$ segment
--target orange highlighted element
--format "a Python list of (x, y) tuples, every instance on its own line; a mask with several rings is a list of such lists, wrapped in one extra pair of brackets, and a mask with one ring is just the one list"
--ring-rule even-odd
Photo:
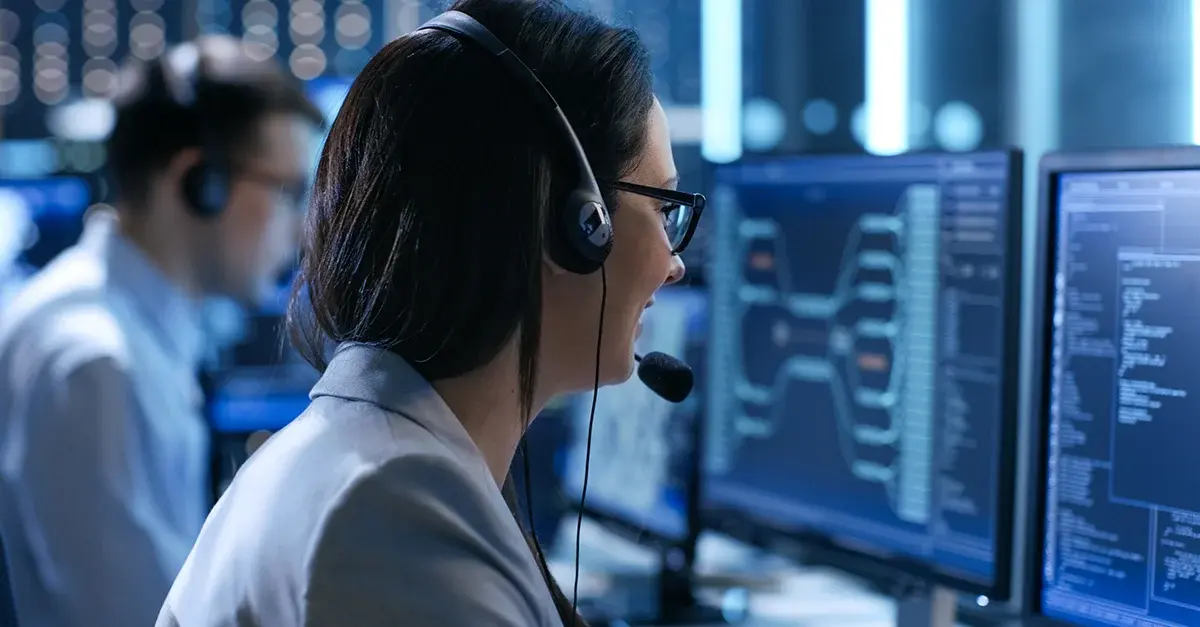
[(875, 353), (863, 353), (858, 355), (857, 360), (857, 364), (860, 370), (872, 372), (883, 372), (887, 371), (890, 365), (890, 360), (886, 355)]
[(775, 266), (775, 259), (773, 253), (767, 252), (756, 252), (751, 255), (750, 260), (750, 267), (759, 271), (771, 271)]

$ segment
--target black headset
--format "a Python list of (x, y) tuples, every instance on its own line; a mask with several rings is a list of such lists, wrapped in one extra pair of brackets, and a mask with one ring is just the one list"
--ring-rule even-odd
[(150, 82), (151, 89), (161, 88), (168, 101), (191, 113), (200, 136), (201, 159), (186, 172), (183, 178), (181, 193), (189, 210), (196, 216), (206, 219), (214, 219), (223, 212), (228, 202), (231, 179), (231, 171), (211, 125), (200, 97), (204, 75), (205, 60), (203, 52), (197, 44), (188, 43), (181, 46), (193, 46), (196, 56), (195, 63), (182, 64), (188, 67), (176, 67), (168, 57), (178, 54), (186, 54), (180, 47), (161, 55), (150, 67), (151, 75)]
[(585, 153), (567, 118), (554, 98), (530, 68), (481, 23), (465, 13), (450, 10), (421, 25), (417, 30), (435, 30), (451, 34), (458, 40), (475, 44), (497, 60), (523, 87), (534, 103), (545, 111), (551, 124), (555, 125), (573, 153), (578, 167), (579, 180), (563, 203), (552, 205), (547, 251), (552, 261), (567, 271), (579, 274), (590, 274), (601, 268), (612, 248), (613, 234), (611, 218)]

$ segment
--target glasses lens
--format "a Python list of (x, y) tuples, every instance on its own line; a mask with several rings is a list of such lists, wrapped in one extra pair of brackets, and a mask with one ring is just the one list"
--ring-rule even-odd
[(675, 204), (664, 208), (663, 213), (664, 227), (674, 253), (682, 252), (679, 249), (685, 239), (694, 209), (687, 205)]

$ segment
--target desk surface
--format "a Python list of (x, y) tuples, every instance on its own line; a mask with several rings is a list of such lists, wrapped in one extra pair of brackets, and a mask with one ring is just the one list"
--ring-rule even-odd
[[(894, 623), (895, 605), (891, 600), (868, 591), (852, 579), (833, 570), (798, 567), (778, 558), (767, 556), (719, 537), (705, 537), (698, 548), (698, 571), (702, 574), (719, 574), (723, 578), (736, 578), (741, 574), (754, 581), (774, 581), (773, 589), (751, 592), (748, 597), (748, 620), (739, 624), (745, 627), (891, 627)], [(652, 574), (657, 567), (657, 560), (651, 552), (585, 519), (580, 535), (579, 592), (581, 598), (598, 598), (611, 592), (615, 574)], [(551, 572), (568, 592), (574, 579), (575, 519), (571, 517), (563, 523), (570, 525), (559, 536), (563, 540), (549, 553)], [(720, 592), (714, 592), (714, 600), (719, 600)]]
[[(719, 536), (705, 535), (698, 546), (697, 570), (701, 576), (714, 575), (726, 580), (741, 577), (757, 583), (773, 582), (738, 599), (748, 610), (748, 619), (737, 624), (743, 627), (895, 627), (896, 602), (866, 588), (853, 578), (835, 570), (815, 567), (802, 567), (776, 556), (767, 555)], [(658, 561), (653, 553), (585, 518), (580, 532), (579, 553), (579, 594), (581, 599), (602, 597), (613, 589), (613, 573), (654, 574)], [(575, 572), (575, 516), (564, 521), (559, 544), (548, 551), (551, 571), (569, 595)], [(720, 591), (711, 591), (714, 604), (722, 599)]]

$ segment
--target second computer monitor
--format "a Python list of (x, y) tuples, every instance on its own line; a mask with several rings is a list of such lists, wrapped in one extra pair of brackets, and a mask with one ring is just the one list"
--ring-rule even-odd
[[(692, 532), (693, 471), (697, 446), (697, 424), (703, 402), (702, 394), (694, 393), (681, 404), (672, 404), (658, 397), (634, 376), (623, 384), (599, 389), (591, 437), (591, 451), (585, 507), (591, 513), (619, 524), (639, 535), (670, 544), (685, 542)], [(655, 304), (642, 315), (642, 333), (636, 345), (641, 352), (660, 351), (687, 361), (695, 369), (702, 369), (708, 296), (701, 289), (670, 287), (658, 291)], [(571, 437), (563, 459), (563, 485), (567, 496), (577, 503), (582, 493), (588, 442), (588, 424), (592, 394), (581, 395), (573, 404)]]
[(1037, 589), (1032, 597), (1036, 613), (1073, 625), (1200, 626), (1200, 369), (1200, 181), (1200, 147), (1110, 153), (1049, 155), (1043, 162), (1042, 188), (1048, 220), (1049, 281), (1046, 300), (1041, 462), (1035, 530), (1044, 542), (1035, 549)]
[(712, 202), (716, 233), (711, 273), (712, 319), (704, 507), (713, 517), (747, 517), (760, 527), (816, 542), (858, 561), (996, 596), (1006, 595), (1010, 562), (1012, 457), (1015, 440), (1015, 379), (1019, 259), (1019, 153), (999, 152), (982, 154), (787, 158), (726, 166), (718, 171)]

